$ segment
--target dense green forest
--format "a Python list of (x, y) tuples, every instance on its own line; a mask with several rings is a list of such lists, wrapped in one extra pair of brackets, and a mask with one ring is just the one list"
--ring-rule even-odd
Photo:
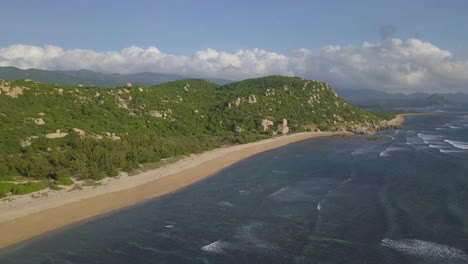
[[(118, 175), (120, 170), (130, 171), (145, 163), (156, 162), (161, 159), (201, 152), (224, 145), (250, 142), (280, 134), (314, 130), (373, 130), (379, 128), (379, 118), (352, 105), (338, 97), (326, 83), (293, 77), (272, 76), (263, 78), (250, 79), (221, 86), (209, 81), (196, 79), (182, 80), (160, 84), (152, 87), (125, 86), (111, 89), (107, 88), (48, 85), (29, 80), (15, 81), (0, 81), (0, 195), (17, 194), (46, 187), (46, 182), (50, 185), (66, 185), (74, 183), (71, 179), (89, 179), (98, 180), (105, 177)], [(18, 184), (21, 180), (29, 183)]]

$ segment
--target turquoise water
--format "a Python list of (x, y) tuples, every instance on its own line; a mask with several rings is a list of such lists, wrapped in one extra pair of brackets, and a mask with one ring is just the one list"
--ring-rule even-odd
[(378, 135), (311, 139), (266, 152), (240, 162), (205, 180), (180, 191), (22, 244), (0, 252), (0, 263), (246, 263), (468, 263), (468, 114), (438, 114), (434, 115), (408, 117), (406, 125), (402, 129), (382, 132)]

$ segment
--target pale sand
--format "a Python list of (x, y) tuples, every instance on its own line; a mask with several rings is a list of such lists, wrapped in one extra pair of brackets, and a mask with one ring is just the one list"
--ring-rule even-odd
[(35, 198), (31, 195), (15, 196), (12, 201), (4, 200), (0, 201), (0, 248), (8, 246), (34, 237), (59, 228), (102, 214), (138, 203), (148, 199), (170, 193), (203, 179), (241, 160), (256, 154), (292, 143), (310, 138), (322, 136), (330, 136), (336, 134), (332, 132), (307, 132), (272, 138), (258, 142), (217, 149), (185, 158), (157, 169), (144, 172), (134, 176), (122, 176), (117, 179), (109, 178), (103, 181), (101, 186), (93, 187), (86, 187), (81, 190), (75, 190), (47, 191), (34, 194)]

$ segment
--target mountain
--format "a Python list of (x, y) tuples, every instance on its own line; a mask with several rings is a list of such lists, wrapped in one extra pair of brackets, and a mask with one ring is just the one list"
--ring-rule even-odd
[[(77, 85), (81, 84), (85, 86), (109, 87), (122, 86), (128, 83), (143, 86), (150, 86), (161, 83), (176, 80), (187, 79), (186, 76), (148, 72), (133, 74), (108, 74), (96, 72), (90, 70), (64, 71), (54, 71), (35, 69), (29, 69), (25, 70), (14, 67), (0, 67), (0, 79), (11, 80), (29, 79), (43, 83), (47, 83), (61, 85)], [(220, 79), (211, 79), (211, 81), (221, 84), (225, 84), (231, 82), (230, 80)]]
[(363, 108), (440, 108), (466, 108), (468, 105), (468, 94), (462, 93), (432, 93), (434, 94), (420, 92), (408, 94), (398, 93), (390, 93), (367, 89), (359, 89), (353, 90), (341, 89), (336, 92), (345, 99)]
[[(58, 184), (71, 183), (70, 177), (82, 179), (100, 179), (107, 176), (116, 176), (119, 170), (130, 171), (145, 163), (156, 162), (161, 159), (200, 152), (227, 144), (250, 142), (280, 134), (312, 130), (345, 131), (372, 131), (380, 128), (381, 122), (377, 117), (356, 107), (337, 96), (327, 83), (305, 80), (293, 77), (271, 76), (263, 78), (249, 79), (221, 86), (208, 80), (192, 79), (179, 80), (160, 84), (148, 88), (132, 85), (110, 88), (51, 85), (28, 80), (16, 81), (0, 81), (0, 197), (2, 192), (1, 180), (17, 180), (22, 178), (53, 181)], [(6, 188), (6, 192), (22, 192)]]

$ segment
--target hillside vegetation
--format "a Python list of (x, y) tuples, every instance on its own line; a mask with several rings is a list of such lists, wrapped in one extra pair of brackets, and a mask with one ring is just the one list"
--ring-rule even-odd
[(192, 79), (169, 82), (146, 88), (129, 85), (112, 89), (105, 88), (49, 85), (27, 80), (19, 81), (0, 81), (0, 180), (12, 188), (0, 188), (0, 196), (16, 192), (18, 181), (27, 180), (32, 189), (39, 188), (32, 183), (42, 184), (46, 180), (55, 184), (72, 184), (71, 178), (97, 180), (109, 176), (116, 176), (120, 170), (129, 171), (145, 163), (154, 162), (167, 158), (201, 152), (224, 145), (250, 142), (275, 135), (311, 130), (371, 131), (379, 128), (380, 121), (377, 117), (350, 104), (338, 97), (326, 83), (291, 77), (272, 76), (263, 78), (250, 79), (222, 86), (206, 80)]

